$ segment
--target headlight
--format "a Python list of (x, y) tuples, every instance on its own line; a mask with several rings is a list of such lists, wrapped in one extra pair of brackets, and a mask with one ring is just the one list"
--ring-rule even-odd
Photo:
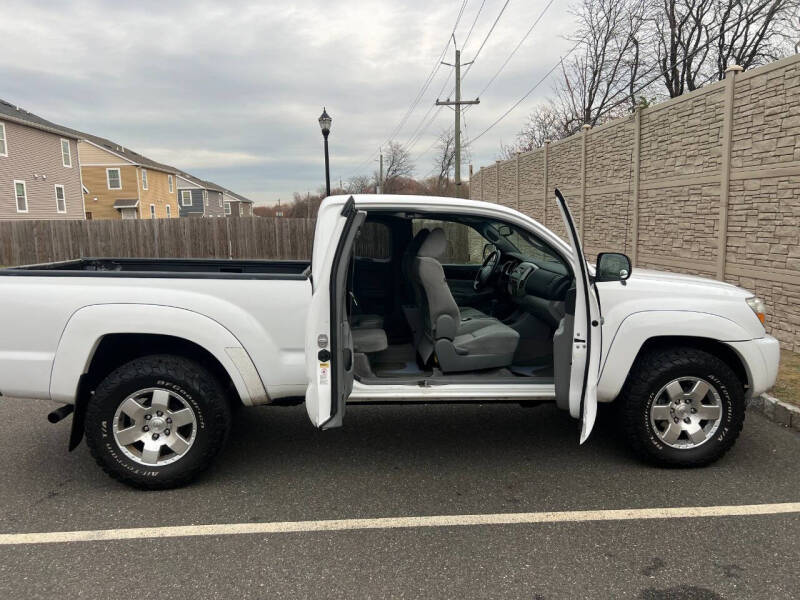
[(759, 298), (754, 296), (746, 299), (747, 303), (756, 315), (763, 326), (765, 324), (766, 316), (765, 312), (766, 312), (765, 304), (763, 300)]

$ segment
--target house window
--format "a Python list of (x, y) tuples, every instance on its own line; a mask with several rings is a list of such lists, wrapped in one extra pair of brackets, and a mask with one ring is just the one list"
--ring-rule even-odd
[(55, 188), (56, 208), (58, 213), (66, 213), (67, 211), (66, 207), (65, 190), (63, 185), (56, 184)]
[(181, 205), (185, 207), (188, 206), (192, 206), (192, 199), (190, 190), (181, 190), (180, 195), (181, 193)]
[(5, 124), (0, 122), (0, 156), (8, 156), (7, 151)]
[(148, 185), (147, 170), (143, 168), (141, 171), (142, 185), (143, 190), (148, 190)]
[(107, 174), (107, 185), (109, 190), (118, 190), (122, 189), (121, 177), (119, 168), (106, 168)]
[(169, 192), (170, 194), (174, 193), (174, 188), (173, 177), (170, 173), (170, 175), (168, 175), (168, 182)]
[(150, 218), (155, 220), (156, 216), (155, 204), (150, 204)]
[(64, 167), (72, 168), (71, 154), (71, 150), (69, 141), (65, 139), (61, 139), (61, 143), (62, 163)]
[(26, 185), (25, 181), (15, 180), (14, 182), (16, 202), (17, 202), (17, 212), (22, 213), (28, 213), (28, 205), (27, 196)]
[(231, 207), (230, 202), (226, 202), (228, 201), (224, 202), (224, 211), (226, 215), (231, 215)]
[(171, 207), (168, 203), (166, 206), (166, 216), (167, 218), (171, 218)]

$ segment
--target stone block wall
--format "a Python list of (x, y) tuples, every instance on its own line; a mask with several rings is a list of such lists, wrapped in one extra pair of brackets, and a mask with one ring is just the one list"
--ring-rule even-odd
[(626, 251), (636, 266), (689, 273), (724, 280), (750, 290), (767, 300), (769, 329), (785, 348), (800, 352), (800, 54), (748, 72), (729, 70), (725, 80), (567, 138), (479, 170), (471, 183), (471, 197), (518, 208), (564, 237), (565, 231), (552, 190), (557, 186), (565, 194), (582, 236), (585, 251), (590, 260), (600, 251)]

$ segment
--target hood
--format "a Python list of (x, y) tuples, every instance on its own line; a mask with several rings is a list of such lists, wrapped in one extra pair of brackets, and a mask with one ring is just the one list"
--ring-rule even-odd
[(652, 281), (655, 280), (667, 282), (674, 282), (680, 284), (701, 285), (721, 288), (730, 290), (739, 288), (732, 284), (709, 278), (686, 274), (635, 267), (631, 275), (631, 279)]

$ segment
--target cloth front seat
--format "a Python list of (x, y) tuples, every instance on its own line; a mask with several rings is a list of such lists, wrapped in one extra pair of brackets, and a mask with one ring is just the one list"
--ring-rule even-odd
[(519, 340), (519, 333), (496, 319), (484, 316), (476, 317), (463, 317), (447, 284), (439, 258), (444, 254), (447, 244), (445, 233), (440, 227), (431, 231), (418, 250), (412, 271), (412, 278), (420, 287), (423, 296), (420, 307), (422, 313), (424, 334), (416, 349), (425, 363), (435, 351), (440, 367), (444, 373), (496, 368), (511, 365)]
[[(417, 307), (421, 306), (424, 300), (424, 293), (421, 285), (417, 282), (413, 272), (415, 262), (418, 250), (427, 238), (430, 232), (427, 228), (422, 228), (416, 235), (408, 245), (402, 258), (401, 265), (401, 269), (405, 280), (410, 281), (413, 290), (414, 300)], [(470, 307), (459, 307), (459, 311), (461, 319), (468, 319), (485, 318), (488, 316), (478, 309)]]

